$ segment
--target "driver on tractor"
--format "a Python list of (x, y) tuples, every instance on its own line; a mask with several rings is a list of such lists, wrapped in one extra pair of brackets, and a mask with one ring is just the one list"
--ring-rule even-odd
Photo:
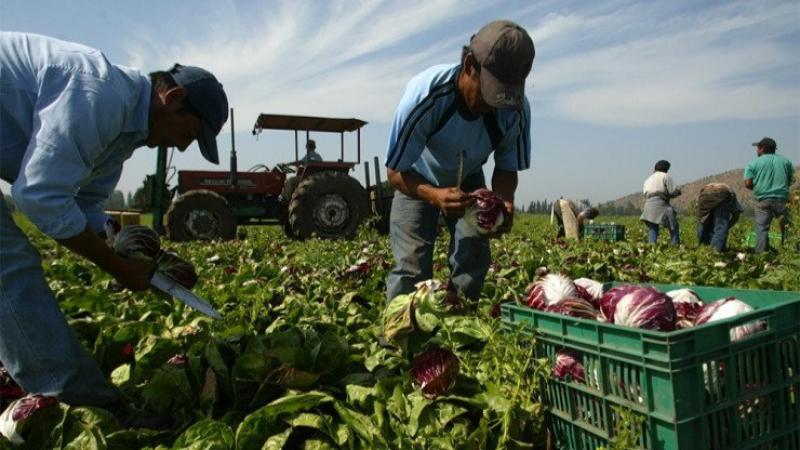
[(300, 160), (301, 163), (304, 164), (308, 162), (317, 162), (324, 161), (320, 154), (316, 152), (316, 144), (313, 139), (309, 139), (306, 144), (306, 154)]

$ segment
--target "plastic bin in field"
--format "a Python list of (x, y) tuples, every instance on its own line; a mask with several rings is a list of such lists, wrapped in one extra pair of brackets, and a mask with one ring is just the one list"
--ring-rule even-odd
[(585, 238), (603, 240), (613, 242), (625, 240), (625, 225), (609, 224), (589, 224), (584, 227), (583, 237)]
[[(769, 237), (770, 245), (774, 247), (780, 246), (782, 236), (780, 232), (768, 232)], [(756, 233), (753, 231), (746, 233), (745, 242), (746, 246), (751, 248), (755, 247), (756, 241)]]
[[(625, 327), (549, 313), (511, 304), (502, 305), (502, 319), (507, 330), (521, 327), (526, 332), (536, 332), (536, 356), (553, 358), (561, 349), (571, 349), (582, 353), (586, 382), (550, 380), (545, 389), (550, 418), (558, 447), (563, 449), (590, 450), (609, 445), (617, 418), (614, 407), (622, 407), (644, 419), (639, 448), (664, 450), (761, 449), (800, 450), (800, 293), (654, 284), (656, 288), (664, 292), (685, 287), (692, 288), (706, 303), (733, 295), (757, 309), (753, 312), (693, 328), (671, 332), (658, 332)], [(763, 321), (766, 329), (739, 341), (731, 341), (730, 329), (754, 321)], [(606, 289), (620, 283), (607, 283)]]

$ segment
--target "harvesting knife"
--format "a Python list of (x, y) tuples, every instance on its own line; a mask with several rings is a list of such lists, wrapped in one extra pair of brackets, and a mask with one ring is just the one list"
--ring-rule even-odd
[(151, 278), (150, 283), (153, 287), (181, 301), (192, 308), (197, 310), (215, 319), (221, 319), (222, 315), (207, 302), (195, 294), (167, 276), (159, 272), (155, 272)]

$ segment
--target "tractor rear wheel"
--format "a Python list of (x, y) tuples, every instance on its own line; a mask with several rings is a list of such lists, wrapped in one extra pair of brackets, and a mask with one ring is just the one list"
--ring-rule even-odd
[(349, 239), (355, 236), (359, 226), (367, 215), (369, 206), (367, 192), (355, 179), (342, 172), (327, 171), (314, 174), (302, 180), (293, 193), (288, 212), (289, 216), (288, 224), (293, 236), (303, 240), (314, 234), (321, 238), (328, 239), (344, 238)]
[(235, 216), (225, 199), (217, 193), (207, 190), (193, 190), (179, 196), (171, 205), (166, 215), (166, 227), (167, 237), (173, 241), (217, 240), (230, 240), (235, 238), (237, 224)]
[(292, 196), (297, 186), (300, 181), (300, 177), (294, 176), (286, 178), (281, 194), (283, 198), (287, 203), (291, 202)]

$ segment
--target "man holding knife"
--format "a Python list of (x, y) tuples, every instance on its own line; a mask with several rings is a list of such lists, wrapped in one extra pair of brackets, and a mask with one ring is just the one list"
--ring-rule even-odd
[[(151, 265), (115, 256), (101, 236), (106, 218), (101, 205), (113, 191), (121, 174), (123, 163), (137, 147), (178, 147), (182, 152), (196, 139), (205, 158), (218, 164), (216, 136), (227, 119), (228, 101), (220, 83), (208, 71), (195, 67), (175, 65), (171, 70), (144, 75), (136, 70), (111, 64), (101, 52), (88, 47), (37, 35), (4, 32), (0, 34), (0, 123), (2, 134), (0, 145), (0, 176), (11, 185), (11, 194), (16, 205), (42, 232), (114, 276), (123, 286), (136, 291), (150, 288)], [(70, 329), (44, 277), (40, 257), (23, 232), (16, 226), (5, 201), (0, 202), (0, 359), (14, 380), (27, 392), (54, 396), (69, 404), (114, 407), (118, 401), (118, 395)]]
[(463, 49), (460, 64), (434, 66), (420, 73), (409, 82), (394, 116), (385, 162), (389, 181), (396, 189), (390, 219), (390, 236), (396, 264), (387, 281), (387, 297), (390, 302), (395, 296), (412, 292), (416, 283), (432, 277), (433, 246), (439, 214), (443, 214), (451, 234), (449, 264), (452, 272), (448, 288), (476, 301), (479, 296), (490, 261), (488, 237), (478, 235), (460, 219), (473, 202), (467, 193), (486, 186), (482, 167), (493, 151), (495, 165), (492, 177), (492, 190), (504, 200), (507, 214), (503, 225), (492, 237), (508, 232), (512, 227), (514, 194), (517, 186), (517, 172), (530, 166), (530, 106), (524, 95), (524, 84), (534, 60), (534, 45), (527, 32), (511, 21), (494, 21), (483, 27)]

